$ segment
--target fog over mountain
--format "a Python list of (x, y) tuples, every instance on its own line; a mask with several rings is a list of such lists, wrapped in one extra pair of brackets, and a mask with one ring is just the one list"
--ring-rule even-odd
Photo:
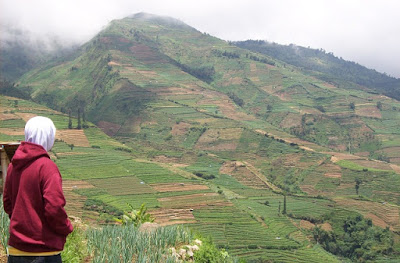
[(293, 43), (302, 46), (323, 49), (336, 55), (399, 78), (400, 74), (400, 53), (397, 48), (400, 44), (400, 21), (396, 14), (400, 7), (400, 2), (393, 0), (380, 1), (376, 0), (333, 1), (321, 0), (297, 1), (293, 0), (275, 1), (245, 0), (235, 1), (199, 1), (169, 0), (165, 1), (91, 0), (84, 1), (72, 0), (51, 1), (47, 0), (30, 1), (24, 0), (0, 1), (0, 35), (2, 46), (6, 46), (6, 41), (29, 41), (34, 45), (40, 43), (50, 50), (54, 44), (61, 46), (85, 43), (111, 21), (139, 12), (144, 12), (170, 16), (178, 19), (201, 31), (223, 39), (232, 41), (252, 39), (258, 39), (285, 44)]

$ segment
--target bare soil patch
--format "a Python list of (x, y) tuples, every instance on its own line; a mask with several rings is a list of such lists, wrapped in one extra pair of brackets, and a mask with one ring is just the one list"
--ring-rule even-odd
[[(15, 119), (19, 119), (20, 118), (15, 115), (10, 113), (0, 113), (0, 121)], [(0, 112), (2, 112), (1, 110), (0, 108)]]
[(24, 128), (20, 128), (16, 129), (18, 128), (12, 129), (14, 128), (0, 128), (0, 133), (5, 134), (11, 136), (20, 136), (25, 134), (24, 132)]
[(400, 157), (400, 147), (396, 146), (398, 147), (388, 147), (383, 149), (383, 152), (389, 157)]
[(193, 214), (193, 211), (189, 211), (191, 210), (187, 208), (185, 209), (167, 209), (159, 208), (161, 209), (153, 210), (149, 211), (150, 214), (155, 217), (155, 222), (163, 226), (168, 225), (178, 224), (191, 223), (195, 223), (197, 222)]
[(174, 183), (170, 184), (151, 184), (150, 186), (154, 189), (159, 192), (174, 192), (185, 191), (204, 190), (208, 190), (209, 188), (208, 186), (200, 184), (191, 184), (177, 183)]
[(207, 90), (203, 90), (202, 95), (205, 97), (199, 101), (198, 104), (201, 105), (208, 105), (212, 104), (216, 105), (223, 114), (224, 115), (229, 118), (235, 120), (254, 120), (255, 118), (254, 116), (246, 114), (247, 113), (241, 112), (240, 113), (238, 106), (235, 105), (227, 95), (216, 91)]
[(175, 157), (170, 157), (163, 155), (157, 155), (159, 156), (155, 156), (152, 160), (156, 161), (154, 162), (169, 164), (174, 164), (179, 162), (180, 161), (179, 158)]
[(226, 162), (222, 165), (220, 169), (220, 173), (227, 174), (232, 176), (238, 181), (242, 184), (250, 187), (254, 189), (262, 189), (269, 188), (267, 184), (260, 179), (260, 178), (247, 168), (247, 167), (244, 163), (240, 162), (232, 161), (234, 162)]
[(392, 170), (392, 168), (390, 164), (385, 162), (378, 161), (360, 160), (353, 160), (353, 162), (362, 166), (364, 166), (370, 168), (385, 170)]
[(360, 158), (361, 157), (350, 154), (343, 153), (331, 152), (322, 152), (326, 154), (332, 155), (331, 160), (334, 164), (335, 163), (341, 160), (360, 160)]
[(354, 155), (362, 157), (368, 157), (370, 153), (368, 152), (357, 152), (359, 153), (355, 153)]
[(90, 147), (90, 144), (83, 130), (58, 130), (56, 134), (56, 136), (57, 138), (62, 140), (68, 144), (72, 144), (75, 146), (86, 147)]
[(328, 223), (326, 222), (322, 224), (318, 224), (319, 227), (322, 227), (320, 228), (326, 231), (332, 231), (332, 226)]
[(326, 231), (332, 231), (332, 226), (328, 223), (326, 222), (322, 224), (314, 224), (306, 220), (301, 220), (299, 224), (300, 228), (301, 228), (305, 229), (310, 230), (317, 226)]
[(324, 176), (330, 178), (341, 178), (342, 176), (342, 174), (340, 173), (325, 173)]
[(232, 203), (223, 199), (219, 194), (215, 193), (201, 193), (199, 194), (195, 194), (175, 196), (169, 197), (159, 198), (158, 200), (163, 208), (169, 209), (173, 208), (174, 209), (181, 209), (185, 208), (194, 209), (198, 209), (204, 207), (231, 206), (232, 206)]
[(114, 61), (110, 61), (109, 63), (108, 61), (108, 65), (113, 66), (120, 66), (122, 65)]
[(235, 150), (238, 144), (238, 140), (239, 140), (242, 132), (242, 128), (229, 128), (225, 129), (210, 129), (203, 133), (201, 137), (197, 140), (196, 147), (198, 149), (206, 150), (225, 151), (231, 151)]
[(289, 112), (285, 118), (284, 118), (280, 124), (280, 127), (283, 128), (288, 128), (301, 126), (301, 124), (302, 116), (298, 114), (290, 113)]
[(368, 106), (362, 106), (356, 105), (355, 112), (357, 115), (365, 117), (379, 118), (383, 118), (382, 117), (380, 110), (377, 107), (372, 105)]
[(145, 62), (150, 63), (159, 63), (166, 62), (165, 59), (162, 58), (158, 52), (143, 44), (138, 44), (131, 47), (130, 48), (131, 51), (136, 58)]
[(119, 130), (121, 127), (122, 126), (118, 124), (105, 121), (99, 121), (97, 124), (98, 127), (102, 129), (103, 132), (110, 136), (114, 136)]
[(187, 133), (191, 125), (189, 123), (183, 122), (178, 122), (180, 123), (175, 123), (172, 128), (171, 134), (174, 136), (178, 136), (183, 135)]
[(313, 229), (315, 226), (316, 225), (306, 220), (301, 220), (299, 224), (300, 228), (306, 229), (309, 230)]
[(252, 72), (256, 72), (257, 70), (257, 68), (256, 63), (252, 62), (251, 64), (250, 62), (250, 71)]
[(214, 197), (219, 195), (216, 193), (200, 193), (198, 194), (186, 195), (169, 197), (159, 198), (158, 201), (163, 202), (171, 202), (180, 201), (188, 199), (196, 198), (209, 197)]
[(36, 116), (37, 116), (37, 114), (29, 113), (16, 113), (16, 115), (23, 119), (26, 122), (30, 119)]
[(317, 190), (316, 190), (314, 185), (300, 185), (300, 188), (301, 190), (309, 195), (315, 196), (319, 194), (320, 192)]
[[(396, 164), (390, 164), (390, 166), (396, 173), (400, 174), (400, 166)], [(399, 164), (400, 164), (400, 158), (394, 158), (399, 160), (397, 161), (399, 162), (395, 162)]]

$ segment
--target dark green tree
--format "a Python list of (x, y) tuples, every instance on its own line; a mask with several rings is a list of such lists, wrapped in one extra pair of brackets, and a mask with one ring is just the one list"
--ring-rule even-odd
[(78, 122), (77, 129), (82, 129), (81, 120), (81, 111), (79, 107), (78, 110)]
[(286, 206), (286, 195), (284, 195), (283, 209), (282, 214), (286, 214), (287, 213)]
[(357, 196), (359, 193), (360, 183), (361, 185), (362, 181), (360, 178), (356, 178), (355, 181), (355, 188)]
[(69, 116), (68, 129), (72, 129), (72, 123), (71, 110), (69, 110), (68, 114), (69, 112)]

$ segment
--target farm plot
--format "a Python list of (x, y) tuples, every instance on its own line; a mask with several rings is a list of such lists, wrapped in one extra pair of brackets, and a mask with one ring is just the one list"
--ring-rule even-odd
[(6, 113), (6, 108), (0, 107), (0, 121), (11, 120), (16, 119), (20, 119), (14, 114), (10, 113)]
[(191, 226), (202, 234), (211, 236), (216, 244), (229, 247), (231, 249), (240, 249), (242, 253), (247, 250), (249, 246), (257, 248), (295, 248), (299, 246), (297, 243), (282, 236), (277, 236), (275, 231), (272, 231), (271, 228), (265, 228), (248, 214), (240, 210), (233, 206), (228, 207), (207, 207), (195, 210), (194, 211), (195, 218), (199, 221), (197, 224)]
[(75, 146), (86, 147), (90, 147), (90, 144), (84, 132), (84, 130), (75, 130), (69, 129), (71, 130), (57, 130), (56, 137), (61, 140), (67, 143), (68, 144), (72, 144)]
[(378, 119), (382, 118), (382, 116), (380, 111), (376, 106), (372, 105), (356, 105), (355, 110), (356, 115), (363, 117), (379, 118)]
[(23, 136), (25, 135), (24, 130), (23, 128), (0, 128), (0, 133), (10, 136)]
[(173, 183), (171, 184), (154, 184), (150, 185), (155, 191), (160, 192), (179, 192), (184, 191), (203, 190), (207, 190), (210, 188), (207, 186), (202, 184), (182, 183)]
[(280, 127), (283, 128), (288, 128), (301, 126), (302, 115), (298, 114), (290, 113), (289, 112), (285, 118), (284, 118), (280, 124)]
[(106, 190), (110, 195), (118, 196), (121, 195), (127, 195), (146, 194), (155, 193), (156, 191), (151, 187), (147, 185), (142, 181), (133, 175), (129, 177), (117, 177), (102, 179), (92, 179), (88, 181), (98, 188)]
[(8, 119), (4, 120), (0, 120), (0, 127), (3, 128), (14, 129), (18, 129), (22, 127), (25, 127), (25, 121), (21, 119)]
[(74, 190), (83, 189), (90, 189), (94, 187), (94, 186), (84, 181), (68, 180), (64, 180), (63, 183), (63, 190), (65, 197), (67, 201), (65, 208), (68, 214), (69, 214), (80, 217), (81, 219), (83, 216), (84, 211), (83, 213), (84, 204), (87, 198), (83, 196), (74, 192)]
[(160, 203), (157, 200), (156, 196), (153, 194), (128, 195), (121, 195), (117, 196), (106, 194), (99, 194), (90, 198), (93, 199), (98, 200), (114, 207), (122, 211), (128, 211), (132, 208), (129, 207), (130, 204), (134, 209), (139, 209), (143, 202), (149, 209), (153, 208), (160, 207)]
[(196, 221), (192, 211), (191, 210), (186, 208), (184, 209), (169, 209), (159, 208), (161, 209), (151, 210), (149, 212), (150, 214), (155, 217), (155, 222), (163, 226), (167, 225), (178, 224), (183, 224), (194, 223), (198, 222)]
[[(204, 95), (204, 99), (201, 100), (197, 103), (200, 105), (213, 105), (217, 106), (220, 111), (221, 111), (223, 115), (230, 119), (235, 120), (243, 121), (244, 120), (250, 121), (255, 119), (256, 118), (252, 116), (240, 111), (237, 106), (233, 103), (227, 95), (219, 92), (208, 90), (207, 90), (202, 93)], [(215, 99), (218, 98), (217, 100)]]
[(259, 262), (275, 262), (290, 263), (294, 262), (303, 263), (319, 263), (323, 262), (330, 263), (337, 263), (342, 262), (331, 254), (325, 251), (322, 247), (318, 246), (313, 247), (302, 247), (298, 249), (285, 250), (279, 249), (248, 249), (245, 251), (237, 249), (230, 251), (232, 255), (236, 255), (250, 261)]
[(256, 189), (263, 189), (268, 188), (267, 184), (259, 178), (259, 177), (249, 170), (245, 164), (240, 162), (234, 161), (232, 162), (225, 162), (221, 167), (219, 173), (222, 174), (228, 174), (233, 176), (240, 184)]
[(396, 231), (400, 230), (400, 222), (399, 211), (400, 213), (399, 207), (391, 204), (366, 201), (347, 199), (337, 198), (333, 200), (341, 207), (346, 208), (351, 208), (351, 209), (359, 212), (366, 217), (371, 219), (374, 224), (383, 228), (388, 227), (392, 230), (396, 230)]
[(222, 196), (216, 193), (196, 193), (198, 194), (183, 195), (159, 198), (157, 199), (163, 208), (182, 208), (197, 209), (201, 207), (214, 206), (231, 206), (232, 204), (224, 199)]
[(203, 133), (199, 139), (196, 144), (196, 148), (202, 150), (223, 151), (234, 151), (238, 144), (239, 140), (241, 136), (242, 130), (241, 128), (230, 128), (226, 129), (210, 129)]
[(191, 182), (191, 180), (184, 177), (165, 168), (164, 168), (157, 164), (146, 162), (137, 162), (132, 161), (124, 163), (124, 167), (129, 170), (131, 174), (136, 176), (143, 181), (148, 184), (167, 183), (184, 183)]

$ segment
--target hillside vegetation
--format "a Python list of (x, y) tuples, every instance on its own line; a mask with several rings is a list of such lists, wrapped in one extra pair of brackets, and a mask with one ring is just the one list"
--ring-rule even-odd
[(292, 44), (287, 46), (258, 40), (247, 40), (233, 43), (239, 47), (244, 48), (270, 56), (300, 68), (304, 71), (315, 76), (320, 79), (339, 85), (348, 85), (349, 81), (359, 85), (367, 87), (396, 99), (400, 99), (399, 89), (400, 87), (400, 80), (378, 72), (375, 70), (364, 67), (355, 62), (345, 61), (344, 59), (336, 57), (333, 53), (328, 53), (322, 49), (312, 49), (299, 46)]
[[(0, 141), (22, 139), (24, 123), (31, 113), (51, 116), (61, 134), (52, 152), (63, 176), (71, 213), (92, 222), (103, 223), (111, 222), (131, 206), (138, 209), (143, 202), (160, 225), (184, 224), (205, 235), (210, 235), (218, 246), (250, 262), (322, 262), (336, 262), (351, 254), (328, 253), (317, 242), (319, 237), (311, 231), (317, 226), (335, 235), (344, 235), (342, 226), (348, 217), (367, 218), (375, 226), (386, 229), (384, 243), (370, 235), (370, 244), (383, 246), (371, 258), (381, 260), (398, 257), (399, 206), (400, 164), (399, 102), (365, 87), (346, 89), (358, 85), (351, 83), (337, 86), (304, 73), (298, 68), (271, 57), (239, 48), (224, 41), (202, 33), (174, 19), (142, 14), (114, 21), (76, 53), (61, 63), (49, 64), (25, 74), (14, 87), (7, 87), (8, 91), (17, 91), (53, 109), (49, 109), (29, 101), (2, 96), (0, 107)], [(83, 122), (82, 129), (68, 129), (69, 111)], [(359, 261), (367, 260), (360, 252)], [(73, 128), (77, 127), (77, 120), (73, 119)], [(353, 250), (363, 246), (357, 242)], [(382, 233), (374, 229), (370, 233)]]

